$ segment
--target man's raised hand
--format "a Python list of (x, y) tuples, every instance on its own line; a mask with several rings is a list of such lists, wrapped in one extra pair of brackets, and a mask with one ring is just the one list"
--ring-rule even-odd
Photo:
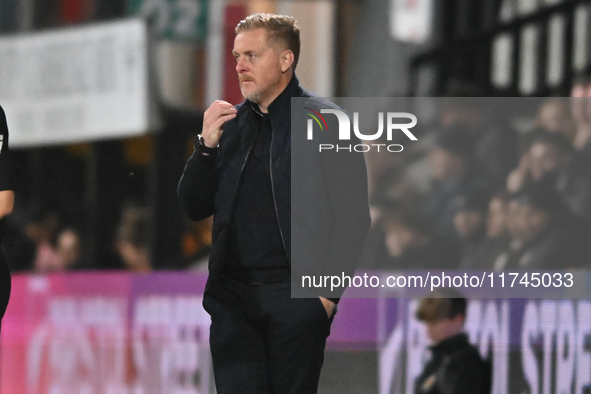
[(225, 101), (217, 100), (205, 111), (204, 116), (202, 132), (203, 143), (209, 148), (213, 148), (217, 146), (222, 134), (222, 127), (225, 122), (236, 117), (237, 111), (233, 105)]

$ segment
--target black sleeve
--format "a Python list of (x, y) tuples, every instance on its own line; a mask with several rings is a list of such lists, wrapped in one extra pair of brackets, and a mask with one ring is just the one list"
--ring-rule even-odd
[(199, 142), (196, 140), (195, 145), (196, 149), (188, 161), (185, 167), (177, 189), (181, 207), (186, 215), (191, 219), (195, 221), (206, 219), (214, 213), (214, 199), (218, 184), (218, 178), (216, 160), (218, 147), (213, 153), (205, 153), (199, 149)]
[(486, 391), (485, 385), (486, 379), (484, 365), (483, 361), (479, 357), (472, 354), (460, 354), (453, 357), (443, 370), (442, 377), (438, 385), (440, 390), (439, 392), (443, 394), (479, 394)]
[(10, 154), (8, 146), (8, 131), (6, 119), (3, 109), (0, 106), (0, 190), (13, 190), (12, 179), (12, 169), (10, 159)]

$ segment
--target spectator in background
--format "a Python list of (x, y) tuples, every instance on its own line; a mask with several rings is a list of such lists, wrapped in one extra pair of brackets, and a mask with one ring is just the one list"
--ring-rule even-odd
[(546, 181), (541, 181), (530, 184), (518, 193), (512, 196), (509, 205), (509, 214), (511, 218), (508, 224), (508, 230), (511, 237), (510, 244), (495, 263), (495, 270), (512, 269), (558, 269), (582, 267), (588, 263), (588, 251), (586, 245), (588, 234), (587, 226), (582, 223), (569, 212), (563, 204), (559, 195), (552, 184)]
[[(368, 183), (371, 200), (382, 199), (392, 199), (412, 209), (417, 209), (420, 205), (422, 197), (429, 191), (430, 183), (429, 168), (427, 154), (437, 133), (438, 129), (424, 128), (419, 131), (421, 137), (416, 144), (404, 148), (404, 154), (384, 154), (383, 150), (379, 152), (375, 150), (366, 152), (365, 156), (368, 163)], [(366, 141), (365, 144), (380, 143), (391, 143), (383, 138), (375, 141)]]
[(493, 268), (498, 258), (509, 245), (510, 237), (507, 229), (509, 196), (506, 191), (502, 191), (493, 196), (488, 205), (488, 213), (486, 219), (486, 236), (484, 241), (471, 260), (462, 261), (462, 269), (476, 269), (489, 270)]
[(559, 177), (563, 176), (572, 155), (573, 151), (572, 145), (560, 134), (552, 133), (542, 129), (535, 129), (528, 138), (527, 145), (520, 161), (520, 165), (510, 173), (507, 179), (507, 190), (512, 193), (516, 193), (529, 183), (539, 181), (543, 178), (551, 178), (553, 183), (557, 183)]
[(573, 87), (571, 95), (571, 108), (576, 125), (576, 134), (574, 140), (574, 145), (575, 151), (566, 170), (564, 175), (559, 182), (559, 189), (564, 198), (565, 202), (573, 212), (584, 219), (591, 224), (591, 177), (588, 172), (591, 166), (591, 80), (587, 75), (578, 79)]
[(428, 223), (419, 216), (405, 210), (399, 209), (393, 212), (386, 214), (383, 220), (384, 240), (388, 255), (385, 260), (375, 262), (374, 268), (408, 270), (430, 268), (440, 268), (445, 269), (458, 267), (459, 251), (454, 243), (449, 243), (435, 237)]
[(387, 250), (385, 238), (384, 220), (391, 214), (400, 210), (403, 205), (397, 200), (381, 195), (370, 198), (370, 207), (371, 225), (366, 238), (359, 267), (367, 269), (394, 269), (390, 260), (391, 258)]
[(120, 223), (117, 229), (115, 245), (117, 251), (125, 265), (131, 272), (150, 272), (152, 268), (150, 260), (150, 254), (147, 237), (147, 229), (149, 217), (148, 212), (142, 208), (134, 207), (129, 207), (124, 209)]
[[(372, 198), (385, 196), (390, 194), (390, 189), (398, 184), (401, 180), (402, 176), (401, 172), (404, 170), (405, 166), (401, 165), (403, 158), (399, 155), (388, 155), (376, 150), (369, 151), (364, 154), (367, 163), (368, 173), (368, 190), (369, 194)], [(390, 143), (383, 137), (369, 143)]]
[(554, 183), (559, 175), (566, 167), (569, 162), (573, 149), (571, 144), (560, 134), (542, 133), (534, 137), (529, 148), (530, 162), (530, 171), (531, 179), (535, 182), (542, 180), (544, 178), (550, 178)]
[(493, 102), (484, 99), (481, 91), (474, 85), (466, 82), (452, 81), (448, 87), (446, 94), (447, 98), (443, 99), (442, 109), (440, 115), (440, 122), (443, 127), (449, 127), (458, 123), (464, 125), (471, 134), (473, 141), (473, 153), (474, 161), (480, 166), (482, 171), (493, 185), (503, 185), (507, 175), (517, 164), (517, 145), (518, 137), (513, 128), (503, 121), (504, 116), (496, 116), (492, 107)]
[(489, 195), (482, 190), (478, 190), (473, 193), (465, 196), (459, 201), (454, 218), (454, 223), (455, 229), (460, 241), (460, 248), (461, 254), (459, 266), (463, 268), (470, 268), (477, 256), (485, 240), (486, 232), (486, 214)]
[(75, 270), (89, 268), (85, 263), (82, 257), (82, 253), (81, 238), (78, 232), (72, 228), (66, 228), (61, 231), (57, 237), (56, 246), (56, 254), (59, 261), (60, 270)]
[(415, 382), (414, 394), (441, 394), (445, 393), (462, 394), (479, 394), (490, 393), (491, 371), (489, 364), (484, 361), (475, 347), (468, 340), (468, 336), (464, 331), (464, 323), (466, 319), (467, 301), (460, 293), (452, 289), (439, 289), (432, 292), (420, 301), (416, 314), (417, 319), (425, 323), (427, 327), (427, 333), (432, 343), (429, 349), (432, 356)]
[(30, 221), (26, 226), (25, 231), (27, 235), (35, 244), (36, 256), (33, 265), (33, 270), (37, 273), (45, 273), (59, 271), (61, 270), (61, 265), (55, 248), (57, 233), (60, 226), (60, 220), (57, 213), (47, 208), (41, 207), (34, 212)]
[(577, 150), (585, 146), (591, 135), (591, 118), (589, 115), (589, 98), (591, 94), (590, 90), (591, 86), (591, 75), (583, 74), (576, 78), (571, 91), (571, 98), (570, 100), (571, 112), (575, 125), (575, 134), (573, 144)]
[(568, 142), (573, 143), (576, 131), (575, 124), (568, 102), (563, 98), (549, 98), (541, 105), (537, 113), (535, 123), (536, 127), (542, 129), (546, 130), (552, 133), (556, 133), (562, 135)]
[(457, 211), (458, 203), (468, 195), (474, 193), (478, 193), (488, 188), (487, 181), (477, 169), (473, 156), (473, 147), (472, 134), (464, 126), (457, 124), (441, 131), (437, 137), (436, 144), (429, 153), (430, 170), (433, 182), (432, 190), (427, 197), (423, 210), (424, 215), (433, 227), (435, 236), (457, 242), (457, 238), (454, 225), (454, 218)]

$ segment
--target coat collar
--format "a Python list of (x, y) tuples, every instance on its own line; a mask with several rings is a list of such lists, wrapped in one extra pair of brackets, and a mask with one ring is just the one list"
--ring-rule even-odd
[[(268, 110), (269, 115), (273, 118), (284, 115), (286, 110), (289, 115), (290, 111), (285, 109), (290, 107), (292, 97), (298, 97), (302, 96), (304, 92), (299, 83), (298, 79), (294, 73), (292, 78), (286, 87), (273, 102), (269, 105)], [(257, 104), (254, 103), (249, 100), (245, 100), (243, 106), (254, 113), (262, 115)]]
[(449, 337), (430, 347), (430, 350), (435, 354), (448, 353), (463, 347), (469, 343), (467, 333), (461, 333), (453, 336)]

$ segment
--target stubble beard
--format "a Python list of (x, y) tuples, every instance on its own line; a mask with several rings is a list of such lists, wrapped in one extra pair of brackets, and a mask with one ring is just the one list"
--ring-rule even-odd
[(248, 81), (255, 82), (251, 79), (242, 80), (239, 76), (239, 85), (241, 92), (242, 96), (246, 99), (258, 104), (260, 101), (261, 97), (261, 93), (257, 86), (255, 86), (255, 90), (250, 93), (245, 93), (245, 87), (243, 86), (243, 82)]
[[(240, 89), (242, 94), (244, 98), (256, 104), (260, 104), (266, 94), (270, 91), (277, 85), (280, 83), (280, 78), (278, 76), (275, 80), (271, 80), (268, 84), (262, 83), (266, 86), (263, 91), (258, 85), (255, 88), (255, 90), (248, 94), (246, 94), (242, 85), (242, 81), (240, 84)], [(254, 81), (251, 79), (247, 79), (247, 81)]]
[(249, 94), (245, 94), (242, 88), (241, 91), (241, 92), (244, 98), (254, 103), (259, 104), (261, 100), (261, 92), (258, 90), (256, 90), (252, 92)]

